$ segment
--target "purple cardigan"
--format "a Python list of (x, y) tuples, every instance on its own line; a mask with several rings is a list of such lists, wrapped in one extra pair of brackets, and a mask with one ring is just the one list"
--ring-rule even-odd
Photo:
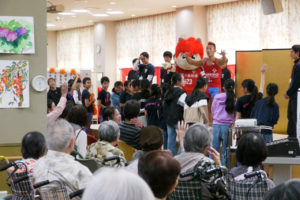
[(220, 93), (215, 96), (213, 101), (211, 111), (213, 119), (213, 124), (216, 125), (230, 125), (234, 122), (235, 116), (235, 112), (234, 114), (230, 114), (225, 110), (226, 104), (225, 106), (226, 98), (226, 93)]

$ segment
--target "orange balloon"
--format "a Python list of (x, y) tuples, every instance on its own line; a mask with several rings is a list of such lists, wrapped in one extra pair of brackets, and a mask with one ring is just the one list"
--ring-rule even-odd
[(66, 70), (64, 69), (60, 69), (60, 74), (65, 74), (66, 72)]
[(55, 68), (53, 67), (52, 66), (49, 70), (50, 73), (55, 73)]
[(72, 68), (70, 71), (71, 74), (75, 75), (76, 73), (76, 69)]
[(82, 76), (79, 74), (77, 74), (78, 78), (80, 78)]

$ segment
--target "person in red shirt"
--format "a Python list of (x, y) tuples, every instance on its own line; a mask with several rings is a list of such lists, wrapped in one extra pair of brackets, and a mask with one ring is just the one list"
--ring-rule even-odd
[(219, 59), (215, 58), (216, 47), (215, 43), (211, 42), (209, 42), (206, 48), (208, 59), (206, 60), (196, 60), (192, 59), (189, 55), (189, 53), (185, 53), (187, 61), (189, 64), (201, 67), (203, 67), (205, 74), (205, 76), (208, 82), (208, 89), (207, 94), (210, 98), (214, 98), (215, 95), (220, 93), (221, 91), (221, 83), (222, 69), (227, 67), (226, 66), (228, 61), (225, 51), (222, 50), (220, 54), (223, 56)]

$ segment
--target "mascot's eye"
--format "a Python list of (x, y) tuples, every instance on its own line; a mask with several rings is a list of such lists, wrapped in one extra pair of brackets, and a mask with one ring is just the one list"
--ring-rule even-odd
[(185, 55), (182, 55), (182, 59), (185, 59), (186, 58)]
[(192, 59), (195, 59), (197, 57), (194, 55), (193, 54)]

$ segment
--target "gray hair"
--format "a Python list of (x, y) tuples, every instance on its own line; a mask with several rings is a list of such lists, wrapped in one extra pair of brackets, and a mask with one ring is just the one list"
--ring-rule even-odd
[(70, 123), (63, 119), (58, 119), (58, 120), (51, 122), (47, 127), (46, 142), (49, 150), (59, 151), (63, 150), (68, 147), (72, 138), (74, 137), (74, 130)]
[(111, 168), (102, 168), (96, 172), (92, 180), (88, 184), (84, 192), (82, 200), (122, 200), (126, 199), (131, 200), (154, 200), (155, 198), (150, 188), (144, 180), (136, 174), (124, 169), (118, 168), (119, 169)]
[(193, 125), (188, 129), (184, 138), (184, 148), (186, 152), (196, 152), (203, 153), (206, 147), (207, 147), (211, 146), (212, 142), (212, 137), (211, 132), (210, 134), (208, 130), (203, 124), (199, 123), (197, 123)]
[(112, 142), (116, 140), (120, 135), (120, 131), (119, 127), (117, 123), (111, 120), (102, 122), (101, 123), (98, 129), (99, 136), (100, 140), (103, 140), (108, 142)]

